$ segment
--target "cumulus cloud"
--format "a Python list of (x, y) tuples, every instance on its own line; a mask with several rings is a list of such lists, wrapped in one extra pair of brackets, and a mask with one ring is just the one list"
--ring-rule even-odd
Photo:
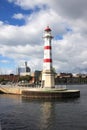
[(7, 66), (7, 68), (3, 67), (5, 68), (0, 68), (0, 72), (1, 76), (3, 74), (12, 74), (16, 72), (14, 70), (9, 68), (9, 70)]
[(9, 61), (7, 60), (0, 60), (1, 63), (9, 63)]
[(56, 1), (50, 0), (43, 0), (45, 1), (39, 0), (32, 0), (34, 1), (26, 0), (8, 0), (9, 2), (13, 2), (17, 5), (24, 9), (26, 9), (35, 8), (36, 6), (41, 7), (44, 5), (48, 5), (46, 6), (50, 7), (59, 12), (60, 16), (61, 15), (67, 16), (73, 18), (78, 18), (82, 17), (81, 18), (85, 16), (87, 19), (86, 11), (87, 5), (87, 1), (85, 0), (75, 0), (77, 1), (70, 0), (72, 1), (68, 0), (54, 0)]
[(81, 18), (82, 20), (83, 17), (87, 17), (86, 12), (87, 1), (85, 0), (77, 0), (75, 1), (71, 0), (73, 1), (68, 0), (64, 1), (66, 0), (60, 0), (56, 3), (58, 3), (58, 7), (60, 7), (56, 9), (59, 9), (60, 13), (67, 17), (71, 18), (71, 19), (75, 18), (73, 19), (80, 19)]
[(44, 2), (41, 0), (35, 0), (31, 1), (27, 0), (8, 0), (9, 2), (13, 2), (17, 5), (26, 10), (28, 9), (32, 9), (36, 7), (37, 6), (40, 8), (42, 8), (45, 3), (45, 0)]
[[(78, 72), (76, 73), (82, 72), (86, 73), (87, 71), (87, 57), (86, 59), (87, 53), (87, 42), (86, 44), (87, 38), (87, 29), (86, 25), (87, 17), (86, 9), (87, 5), (87, 1), (85, 0), (74, 0), (76, 1), (70, 0), (54, 0), (56, 1), (50, 0), (43, 0), (45, 1), (39, 0), (32, 0), (34, 1), (26, 0), (9, 0), (7, 1), (12, 2), (23, 9), (28, 10), (30, 9), (35, 10), (36, 7), (40, 8), (40, 10), (36, 12), (35, 11), (30, 14), (26, 16), (25, 15), (20, 13), (16, 14), (13, 15), (13, 18), (21, 20), (22, 19), (26, 20), (25, 21), (25, 25), (19, 26), (12, 25), (8, 24), (3, 23), (5, 22), (0, 21), (0, 54), (3, 55), (8, 55), (6, 56), (11, 57), (16, 60), (14, 61), (28, 60), (28, 64), (33, 70), (36, 69), (42, 69), (43, 51), (43, 38), (42, 40), (44, 27), (48, 25), (52, 28), (52, 33), (54, 37), (53, 42), (52, 40), (53, 50), (53, 64), (58, 72)], [(61, 40), (57, 39), (59, 35), (63, 36)]]
[[(54, 41), (53, 49), (54, 65), (56, 65), (57, 71), (59, 68), (59, 72), (61, 69), (61, 72), (72, 72), (76, 73), (75, 72), (79, 73), (80, 70), (81, 72), (81, 68), (84, 68), (84, 65), (87, 69), (86, 65), (86, 61), (87, 61), (86, 57), (87, 51), (87, 45), (86, 40), (87, 40), (85, 37), (83, 40), (83, 37), (81, 35), (72, 33), (73, 34), (69, 34), (65, 35), (63, 40), (59, 41)], [(57, 45), (58, 47), (58, 48), (56, 47)], [(85, 64), (84, 62), (85, 60)], [(58, 69), (57, 67), (58, 65)], [(83, 70), (82, 71), (83, 73)]]
[(44, 26), (51, 25), (53, 29), (56, 25), (55, 34), (59, 33), (57, 34), (62, 33), (60, 34), (66, 33), (66, 28), (65, 24), (62, 24), (61, 21), (61, 17), (57, 15), (57, 13), (50, 9), (51, 10), (45, 11), (43, 10), (37, 13), (34, 13), (30, 16), (29, 14), (29, 18), (27, 15), (26, 24), (22, 26), (16, 26), (3, 23), (3, 25), (1, 22), (0, 31), (0, 43), (6, 45), (4, 44), (9, 45), (18, 45), (22, 44), (20, 45), (33, 44), (41, 44), (42, 40), (43, 33), (43, 29), (46, 27)]
[[(75, 27), (73, 28), (77, 28), (78, 25), (79, 27), (79, 29), (81, 28), (83, 32), (83, 29), (87, 34), (87, 30), (85, 24), (86, 26), (87, 16), (86, 9), (87, 5), (87, 1), (85, 0), (75, 0), (77, 1), (70, 0), (72, 1), (68, 0), (58, 0), (52, 1), (54, 0), (47, 0), (49, 1), (45, 0), (44, 1), (40, 0), (36, 0), (32, 1), (26, 0), (9, 0), (7, 1), (13, 2), (17, 5), (24, 9), (32, 9), (30, 8), (34, 9), (36, 7), (43, 7), (41, 6), (46, 5), (48, 8), (49, 9), (53, 10), (57, 15), (56, 16), (56, 20), (58, 17), (62, 17), (61, 21), (63, 24), (66, 20), (66, 23), (70, 24), (70, 25)], [(46, 10), (47, 12), (49, 11), (47, 10)], [(59, 21), (56, 22), (59, 23)], [(49, 15), (48, 17), (50, 18)], [(82, 31), (80, 30), (78, 30), (80, 31)]]
[(25, 18), (25, 16), (23, 14), (19, 13), (18, 14), (14, 14), (12, 18), (19, 19), (20, 20)]

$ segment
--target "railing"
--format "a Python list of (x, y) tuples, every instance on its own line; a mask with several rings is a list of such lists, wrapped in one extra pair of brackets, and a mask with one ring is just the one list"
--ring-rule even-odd
[(56, 90), (57, 88), (60, 89), (66, 89), (66, 85), (65, 85), (59, 84), (61, 85), (55, 85)]

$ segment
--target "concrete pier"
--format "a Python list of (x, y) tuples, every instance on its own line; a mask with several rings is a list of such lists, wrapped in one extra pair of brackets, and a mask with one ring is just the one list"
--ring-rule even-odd
[(78, 90), (69, 90), (65, 88), (55, 88), (51, 89), (47, 88), (49, 89), (45, 88), (31, 88), (33, 87), (29, 88), (31, 87), (26, 87), (12, 86), (8, 85), (10, 86), (2, 85), (4, 86), (0, 86), (0, 91), (1, 93), (10, 94), (23, 95), (21, 96), (26, 98), (33, 99), (55, 99), (70, 98), (76, 98), (80, 97), (80, 91)]
[(24, 90), (22, 92), (22, 96), (26, 98), (33, 99), (53, 99), (68, 98), (76, 98), (80, 97), (80, 91), (78, 90), (70, 90), (64, 89), (66, 90), (61, 89), (63, 90), (59, 89), (61, 90), (55, 89), (57, 90), (53, 89), (54, 90), (50, 89), (52, 90), (39, 90), (35, 91), (34, 89), (34, 91), (32, 90), (28, 91)]
[(20, 94), (21, 95), (23, 90), (29, 90), (29, 87), (20, 87), (17, 85), (13, 86), (15, 85), (0, 85), (0, 93), (10, 94), (14, 94), (19, 95)]

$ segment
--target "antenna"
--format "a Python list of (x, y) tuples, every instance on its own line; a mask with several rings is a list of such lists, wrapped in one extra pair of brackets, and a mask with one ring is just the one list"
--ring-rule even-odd
[(25, 61), (25, 67), (27, 67), (27, 61)]

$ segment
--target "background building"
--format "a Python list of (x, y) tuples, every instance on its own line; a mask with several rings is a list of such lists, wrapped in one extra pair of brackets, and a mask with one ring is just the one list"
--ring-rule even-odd
[(18, 67), (18, 75), (23, 76), (30, 75), (31, 70), (30, 67), (27, 66), (27, 62), (26, 61), (24, 66), (22, 66)]

